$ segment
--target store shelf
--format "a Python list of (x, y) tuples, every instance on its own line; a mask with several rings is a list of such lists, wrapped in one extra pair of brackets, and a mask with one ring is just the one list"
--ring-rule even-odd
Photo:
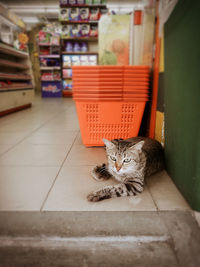
[(24, 64), (14, 62), (2, 59), (0, 59), (0, 65), (5, 66), (11, 67), (14, 68), (25, 69), (29, 69), (29, 66)]
[(6, 92), (19, 90), (32, 89), (33, 89), (33, 86), (31, 85), (25, 85), (27, 86), (23, 85), (25, 86), (12, 86), (4, 87), (0, 87), (0, 92)]
[(1, 73), (0, 74), (0, 79), (3, 80), (7, 79), (10, 80), (30, 80), (33, 78), (29, 75), (17, 74)]
[(71, 97), (73, 93), (72, 94), (72, 90), (64, 90), (62, 91), (63, 97)]
[(62, 69), (71, 69), (73, 67), (71, 66), (63, 66)]
[(60, 45), (51, 44), (49, 43), (38, 43), (39, 46), (52, 46), (59, 47)]
[(28, 53), (27, 53), (20, 51), (19, 51), (15, 49), (10, 46), (2, 44), (1, 42), (0, 44), (0, 53), (5, 53), (3, 54), (11, 55), (21, 58), (26, 58), (28, 57)]
[(69, 40), (74, 41), (72, 40), (77, 41), (87, 41), (94, 42), (98, 41), (98, 37), (61, 37), (61, 40), (67, 40), (71, 41)]
[(56, 82), (61, 81), (61, 79), (57, 79), (49, 80), (41, 79), (42, 82)]
[(98, 24), (99, 23), (98, 19), (97, 21), (66, 21), (62, 20), (61, 22), (60, 20), (61, 24)]
[(63, 51), (62, 54), (65, 55), (98, 55), (98, 52), (67, 52)]
[(60, 58), (60, 55), (41, 55), (38, 57), (43, 58)]
[(70, 76), (63, 76), (63, 79), (72, 79), (72, 77)]
[(40, 67), (40, 70), (60, 70), (62, 68), (58, 67)]
[(82, 8), (106, 8), (106, 5), (102, 4), (98, 4), (88, 5), (84, 4), (86, 5), (74, 5), (64, 4), (60, 4), (60, 7), (63, 8), (68, 8), (66, 7), (75, 8), (75, 7)]

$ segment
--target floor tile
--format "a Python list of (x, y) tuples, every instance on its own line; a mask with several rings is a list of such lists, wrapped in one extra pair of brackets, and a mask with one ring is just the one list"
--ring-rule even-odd
[(145, 188), (144, 192), (138, 196), (134, 197), (126, 197), (110, 199), (94, 203), (89, 202), (87, 199), (87, 195), (93, 191), (101, 188), (106, 185), (112, 185), (116, 183), (113, 179), (109, 180), (105, 182), (99, 182), (93, 179), (90, 173), (91, 171), (91, 166), (79, 166), (78, 168), (75, 166), (69, 166), (67, 167), (63, 167), (50, 194), (44, 206), (43, 210), (60, 211), (114, 211), (143, 210), (155, 211), (156, 208), (147, 188)]
[(91, 147), (87, 148), (81, 145), (74, 145), (71, 150), (64, 164), (65, 165), (75, 166), (76, 165), (95, 165), (100, 164), (106, 162), (106, 153), (104, 148), (102, 147)]
[(189, 205), (187, 203), (183, 197), (180, 193), (171, 179), (166, 172), (167, 171), (163, 171), (161, 172), (156, 174), (152, 176), (147, 179), (147, 183), (148, 187), (157, 206), (159, 210), (177, 210), (182, 209), (180, 210), (186, 209), (190, 209)]
[(11, 144), (0, 144), (0, 156), (8, 151), (12, 146)]
[(0, 132), (0, 145), (5, 144), (5, 145), (16, 144), (24, 139), (27, 135), (27, 133), (25, 132)]
[(59, 167), (22, 167), (0, 166), (0, 210), (2, 211), (35, 210), (39, 211), (46, 196), (58, 172)]
[(79, 132), (74, 143), (74, 145), (80, 145), (84, 146), (82, 142), (81, 134), (80, 131)]
[(39, 132), (34, 133), (27, 138), (23, 143), (30, 144), (38, 144), (55, 145), (68, 144), (72, 144), (74, 141), (78, 132), (79, 131), (66, 131), (64, 132)]
[(70, 144), (60, 145), (33, 145), (19, 144), (8, 152), (3, 155), (0, 159), (0, 165), (16, 165), (43, 166), (60, 166), (65, 158), (71, 146)]

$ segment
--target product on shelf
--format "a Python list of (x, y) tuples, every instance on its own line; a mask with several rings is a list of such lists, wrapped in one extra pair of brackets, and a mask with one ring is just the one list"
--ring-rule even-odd
[(59, 59), (55, 58), (57, 59), (53, 58), (40, 58), (40, 66), (44, 67), (48, 66), (46, 67), (56, 67), (60, 66), (60, 64)]
[(41, 31), (39, 33), (39, 43), (42, 44), (49, 44), (51, 39), (51, 34), (47, 32)]
[(95, 55), (91, 55), (87, 56), (89, 57), (89, 65), (97, 65), (97, 56)]
[(90, 25), (88, 24), (83, 24), (81, 25), (80, 26), (80, 36), (83, 37), (88, 37), (89, 35), (90, 29)]
[(63, 89), (66, 90), (72, 90), (72, 80), (70, 79), (64, 79), (63, 82)]
[(68, 77), (72, 77), (72, 69), (64, 69), (62, 70), (63, 78)]
[(65, 50), (67, 52), (73, 52), (73, 43), (69, 41), (67, 43), (66, 41)]
[(79, 20), (84, 21), (88, 21), (90, 16), (90, 12), (89, 8), (80, 8), (79, 12), (80, 16), (79, 14)]
[(79, 8), (74, 7), (70, 9), (69, 21), (79, 21), (80, 17), (80, 12)]
[(57, 81), (53, 82), (55, 81), (45, 82), (43, 80), (42, 85), (42, 96), (45, 97), (61, 97), (62, 93), (62, 89), (61, 82), (55, 82)]
[(76, 4), (79, 5), (84, 5), (85, 4), (85, 0), (76, 0)]
[(71, 64), (72, 66), (76, 66), (80, 65), (80, 56), (76, 55), (72, 55), (71, 58)]
[(87, 55), (81, 55), (80, 58), (80, 65), (83, 65), (81, 66), (85, 65), (89, 65), (89, 59)]
[(70, 9), (68, 8), (61, 8), (60, 11), (59, 16), (59, 20), (62, 21), (69, 20)]
[(70, 32), (70, 36), (73, 37), (80, 37), (80, 29), (81, 29), (79, 24), (75, 24), (71, 26)]
[(92, 37), (97, 37), (98, 35), (98, 26), (96, 24), (92, 24), (90, 25), (90, 29), (89, 36)]
[(69, 25), (63, 25), (61, 29), (61, 36), (65, 38), (68, 37), (70, 37), (71, 26)]
[(81, 52), (81, 47), (79, 42), (75, 42), (73, 45), (73, 52)]
[(87, 52), (88, 50), (88, 43), (86, 42), (82, 42), (81, 45), (81, 52)]
[(99, 20), (100, 14), (100, 9), (98, 8), (91, 8), (90, 11), (90, 21), (95, 21)]
[(72, 61), (71, 56), (69, 55), (63, 55), (63, 67), (69, 67), (73, 64), (71, 63)]
[(60, 44), (60, 36), (56, 35), (52, 35), (51, 38), (51, 44), (54, 45), (59, 46)]

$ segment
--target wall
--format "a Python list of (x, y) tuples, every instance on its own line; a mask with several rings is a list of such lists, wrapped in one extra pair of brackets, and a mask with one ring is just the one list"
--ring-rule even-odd
[(165, 74), (164, 78), (165, 98), (165, 146), (167, 169), (172, 178), (182, 193), (191, 205), (193, 209), (200, 210), (200, 71), (200, 35), (199, 31), (200, 5), (200, 1), (196, 0), (181, 0), (177, 5), (171, 16), (165, 26)]

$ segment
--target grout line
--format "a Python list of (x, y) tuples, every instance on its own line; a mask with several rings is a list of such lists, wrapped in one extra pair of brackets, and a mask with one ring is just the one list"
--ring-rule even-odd
[(159, 211), (159, 209), (155, 200), (149, 186), (148, 185), (147, 181), (145, 184), (150, 194), (152, 199), (157, 211)]
[(55, 178), (45, 198), (41, 206), (40, 211), (42, 211), (47, 200), (50, 194), (50, 193), (52, 190), (58, 177), (58, 176), (60, 173), (65, 161), (67, 158), (74, 144), (79, 133), (80, 132), (78, 132), (75, 137), (73, 142), (72, 143), (71, 147), (70, 148), (67, 153), (67, 154), (64, 159), (61, 165)]
[(37, 128), (32, 131), (30, 131), (30, 133), (25, 136), (25, 137), (15, 144), (11, 145), (11, 146), (8, 150), (4, 151), (1, 155), (0, 153), (0, 158), (6, 153), (8, 152), (21, 143), (29, 137), (35, 132), (39, 130), (41, 128), (48, 122), (50, 121), (58, 115), (61, 113), (59, 112), (58, 111), (55, 115), (46, 121)]

